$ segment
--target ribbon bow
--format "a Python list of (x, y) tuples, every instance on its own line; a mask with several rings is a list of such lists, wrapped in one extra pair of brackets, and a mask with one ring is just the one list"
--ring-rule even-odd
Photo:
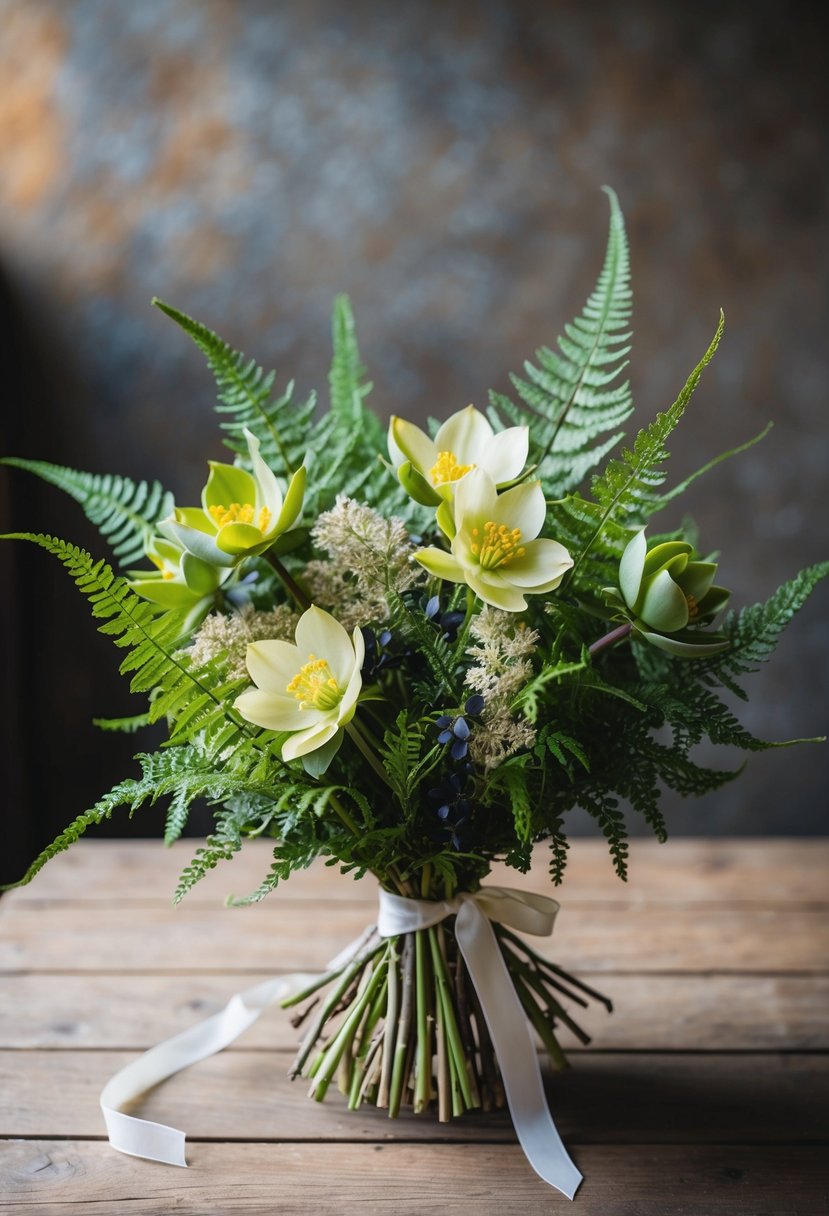
[[(517, 1136), (530, 1164), (543, 1179), (572, 1199), (583, 1177), (568, 1156), (549, 1112), (531, 1032), (490, 923), (494, 921), (537, 936), (550, 936), (559, 905), (551, 898), (490, 885), (474, 893), (462, 893), (449, 900), (428, 901), (405, 898), (381, 890), (377, 932), (387, 938), (430, 927), (453, 915), (457, 918), (454, 931), (489, 1028)], [(296, 973), (269, 980), (234, 995), (223, 1010), (147, 1051), (113, 1076), (101, 1092), (100, 1101), (111, 1145), (122, 1153), (185, 1167), (185, 1134), (177, 1129), (129, 1115), (120, 1110), (147, 1090), (186, 1067), (225, 1048), (253, 1023), (268, 1006), (286, 998), (320, 978), (316, 974)], [(330, 965), (333, 969), (360, 944), (352, 944)]]

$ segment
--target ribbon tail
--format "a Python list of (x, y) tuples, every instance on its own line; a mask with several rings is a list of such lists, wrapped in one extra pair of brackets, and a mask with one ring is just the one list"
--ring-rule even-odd
[(542, 1081), (536, 1050), (524, 1012), (500, 950), (490, 921), (473, 900), (467, 900), (457, 914), (455, 932), (485, 1017), (501, 1072), (510, 1111), (518, 1139), (530, 1164), (539, 1176), (570, 1199), (574, 1197), (582, 1177), (566, 1150), (550, 1113)]
[(268, 1006), (291, 995), (318, 978), (315, 974), (296, 973), (267, 981), (234, 995), (221, 1011), (157, 1045), (128, 1064), (111, 1078), (99, 1097), (111, 1145), (123, 1153), (182, 1167), (186, 1166), (184, 1132), (168, 1126), (128, 1115), (119, 1108), (136, 1100), (141, 1094), (190, 1065), (222, 1050), (258, 1019)]

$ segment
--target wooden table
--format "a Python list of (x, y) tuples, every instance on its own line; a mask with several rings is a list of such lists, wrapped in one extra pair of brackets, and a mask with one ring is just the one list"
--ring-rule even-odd
[[(18, 1214), (314, 1213), (482, 1214), (572, 1212), (577, 1216), (712, 1216), (722, 1213), (805, 1216), (829, 1211), (829, 1122), (826, 1104), (829, 1037), (828, 841), (634, 842), (629, 885), (617, 882), (600, 841), (574, 841), (556, 934), (547, 951), (614, 998), (615, 1014), (592, 1008), (585, 1022), (595, 1042), (571, 1053), (572, 1069), (549, 1079), (549, 1096), (558, 1126), (585, 1178), (574, 1207), (533, 1175), (504, 1116), (469, 1117), (448, 1126), (413, 1116), (392, 1122), (375, 1109), (349, 1115), (337, 1093), (319, 1107), (285, 1076), (296, 1034), (283, 1011), (269, 1011), (235, 1046), (166, 1082), (145, 1100), (140, 1113), (187, 1129), (190, 1167), (187, 1171), (118, 1155), (105, 1141), (97, 1095), (110, 1075), (138, 1052), (220, 1008), (234, 991), (281, 970), (316, 969), (374, 917), (373, 886), (316, 866), (252, 909), (227, 911), (221, 897), (253, 889), (267, 868), (268, 845), (255, 843), (211, 875), (175, 910), (168, 899), (193, 841), (165, 851), (158, 842), (88, 842), (52, 862), (33, 885), (0, 901), (0, 1135), (0, 1209)], [(508, 875), (509, 883), (547, 891), (543, 866), (534, 875)]]

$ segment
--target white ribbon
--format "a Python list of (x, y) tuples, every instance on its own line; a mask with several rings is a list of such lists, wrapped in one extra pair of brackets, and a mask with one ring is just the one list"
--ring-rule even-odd
[[(523, 932), (543, 936), (551, 934), (559, 904), (545, 896), (492, 886), (445, 901), (413, 900), (380, 890), (379, 935), (392, 937), (430, 927), (455, 914), (455, 933), (489, 1029), (517, 1136), (532, 1167), (546, 1181), (572, 1200), (582, 1177), (565, 1150), (547, 1106), (535, 1048), (529, 1027), (490, 923), (492, 919)], [(234, 995), (222, 1011), (153, 1047), (114, 1075), (102, 1090), (100, 1101), (111, 1146), (126, 1154), (185, 1167), (185, 1132), (127, 1114), (121, 1109), (154, 1086), (193, 1063), (219, 1052), (253, 1024), (267, 1007), (294, 994), (318, 980), (321, 974), (295, 973), (264, 982)], [(363, 939), (357, 939), (328, 965), (334, 971), (356, 954)]]
[(568, 1155), (549, 1111), (531, 1031), (493, 930), (493, 920), (523, 932), (541, 936), (550, 936), (559, 906), (556, 900), (508, 888), (490, 886), (473, 893), (461, 893), (450, 900), (430, 901), (409, 899), (380, 890), (379, 934), (386, 938), (431, 927), (451, 915), (456, 915), (454, 933), (479, 1000), (493, 1044), (516, 1133), (530, 1165), (540, 1177), (572, 1200), (583, 1177)]

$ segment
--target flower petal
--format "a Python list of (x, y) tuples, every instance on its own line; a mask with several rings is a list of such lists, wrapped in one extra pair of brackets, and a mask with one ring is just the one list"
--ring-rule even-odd
[(228, 506), (233, 503), (254, 505), (256, 498), (256, 482), (251, 474), (237, 466), (216, 462), (209, 462), (210, 473), (206, 484), (202, 492), (202, 506), (206, 514), (211, 506)]
[(669, 633), (683, 628), (688, 624), (689, 614), (687, 601), (680, 587), (674, 582), (668, 570), (663, 569), (649, 581), (635, 608), (636, 613), (650, 628)]
[(527, 608), (526, 599), (520, 590), (507, 582), (495, 572), (483, 572), (479, 569), (469, 569), (466, 573), (466, 581), (479, 598), (486, 603), (509, 612), (520, 612)]
[(442, 579), (455, 583), (462, 583), (466, 581), (463, 567), (456, 557), (442, 549), (435, 547), (426, 547), (415, 552), (413, 556), (416, 561), (432, 574)]
[(696, 561), (689, 561), (684, 571), (678, 575), (674, 573), (674, 577), (686, 595), (693, 596), (699, 604), (708, 593), (712, 586), (717, 570), (717, 563)]
[(544, 525), (546, 517), (546, 502), (540, 482), (536, 480), (515, 486), (498, 496), (496, 514), (490, 517), (501, 523), (505, 524), (508, 529), (520, 528), (523, 542), (533, 540), (538, 535)]
[[(219, 549), (214, 538), (216, 533), (207, 534), (198, 529), (176, 521), (169, 525), (170, 530), (174, 533), (176, 540), (186, 549), (196, 557), (208, 563), (220, 566), (231, 566), (235, 564), (235, 558)], [(187, 514), (191, 515), (195, 509), (191, 509)], [(181, 515), (186, 514), (182, 510)]]
[(332, 615), (313, 604), (300, 618), (295, 631), (297, 649), (302, 657), (300, 662), (305, 662), (310, 653), (327, 661), (339, 686), (344, 687), (350, 678), (355, 664), (354, 648), (346, 630)]
[(293, 475), (289, 483), (281, 509), (275, 517), (271, 527), (266, 534), (269, 535), (273, 532), (281, 533), (289, 530), (301, 514), (306, 485), (306, 470), (304, 464)]
[(260, 689), (283, 696), (287, 694), (287, 686), (299, 671), (305, 660), (295, 645), (287, 641), (273, 639), (248, 643), (246, 654), (246, 665), (251, 678)]
[(227, 524), (220, 528), (216, 536), (216, 544), (222, 552), (237, 557), (241, 555), (254, 553), (264, 542), (263, 534), (260, 529), (251, 524), (236, 522)]
[(677, 657), (686, 658), (705, 657), (722, 651), (730, 645), (729, 641), (725, 640), (696, 643), (679, 641), (673, 636), (666, 636), (636, 627), (636, 633), (659, 649)]
[(352, 638), (355, 654), (355, 666), (345, 690), (338, 709), (338, 723), (344, 724), (350, 721), (353, 716), (359, 694), (362, 687), (362, 676), (361, 671), (365, 656), (365, 640), (359, 627), (355, 627)]
[(405, 460), (409, 460), (414, 467), (428, 478), (428, 473), (437, 460), (437, 448), (430, 438), (417, 426), (399, 417), (392, 416), (390, 420), (389, 433), (389, 452), (393, 463), (397, 466)]
[(316, 725), (307, 730), (301, 731), (291, 736), (282, 746), (282, 758), (287, 761), (299, 758), (323, 746), (337, 733), (338, 727), (336, 722), (328, 721), (327, 723)]
[(260, 441), (249, 429), (243, 428), (243, 434), (247, 443), (253, 474), (253, 491), (254, 497), (244, 500), (253, 504), (258, 512), (263, 507), (267, 508), (274, 523), (283, 509), (283, 496), (276, 476), (260, 455)]
[(478, 464), (480, 459), (493, 435), (493, 430), (486, 416), (471, 405), (453, 414), (441, 425), (435, 437), (434, 446), (438, 452), (445, 451), (451, 452), (460, 464)]
[(567, 549), (558, 542), (551, 539), (543, 538), (526, 543), (524, 556), (514, 558), (502, 569), (505, 580), (517, 586), (541, 592), (552, 590), (559, 585), (567, 570), (573, 566), (573, 560)]
[(486, 521), (501, 518), (497, 513), (499, 501), (494, 481), (484, 470), (475, 468), (455, 483), (455, 503), (454, 516), (456, 526), (460, 529), (464, 520), (470, 521), (470, 525), (479, 525)]
[(644, 527), (630, 540), (623, 553), (619, 568), (619, 584), (625, 601), (628, 607), (632, 610), (638, 596), (641, 583), (647, 547)]
[(529, 443), (529, 429), (526, 425), (506, 429), (494, 435), (481, 453), (476, 463), (491, 476), (497, 485), (509, 482), (520, 475), (527, 463)]
[(234, 701), (234, 706), (246, 720), (266, 729), (277, 731), (298, 731), (317, 728), (324, 715), (318, 710), (301, 710), (297, 701), (286, 696), (279, 696), (257, 689), (250, 689), (241, 693)]

